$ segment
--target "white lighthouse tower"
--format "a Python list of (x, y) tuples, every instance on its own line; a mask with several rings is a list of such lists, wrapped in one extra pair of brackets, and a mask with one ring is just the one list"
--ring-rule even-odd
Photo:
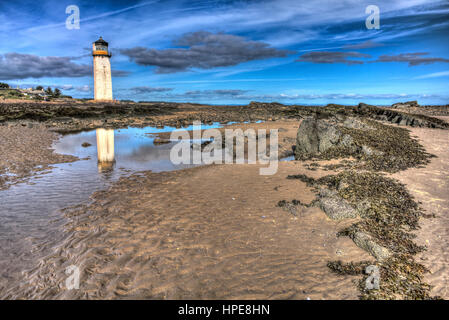
[(112, 90), (111, 70), (110, 59), (111, 55), (108, 51), (108, 43), (101, 38), (93, 43), (93, 52), (94, 74), (94, 99), (97, 101), (113, 101)]

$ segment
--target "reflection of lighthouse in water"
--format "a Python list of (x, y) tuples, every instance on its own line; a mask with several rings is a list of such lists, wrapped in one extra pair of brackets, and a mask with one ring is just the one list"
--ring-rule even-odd
[(110, 129), (97, 129), (96, 132), (97, 144), (98, 166), (99, 171), (105, 171), (112, 170), (113, 166), (115, 162), (114, 153), (114, 130)]

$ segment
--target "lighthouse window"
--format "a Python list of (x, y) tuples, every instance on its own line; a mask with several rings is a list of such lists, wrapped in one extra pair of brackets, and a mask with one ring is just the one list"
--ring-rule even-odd
[(107, 47), (103, 45), (96, 45), (96, 50), (103, 51), (107, 51)]

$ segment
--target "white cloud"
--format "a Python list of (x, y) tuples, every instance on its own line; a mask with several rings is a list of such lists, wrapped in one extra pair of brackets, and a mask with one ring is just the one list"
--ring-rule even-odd
[(449, 76), (449, 70), (445, 71), (439, 72), (437, 72), (423, 75), (415, 77), (414, 79), (424, 79), (433, 78), (444, 77)]

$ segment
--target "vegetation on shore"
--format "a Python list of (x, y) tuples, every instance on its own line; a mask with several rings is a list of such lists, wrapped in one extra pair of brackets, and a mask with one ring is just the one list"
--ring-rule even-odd
[(0, 100), (12, 99), (19, 100), (51, 101), (53, 99), (57, 99), (61, 98), (68, 99), (72, 99), (72, 97), (67, 95), (63, 95), (59, 88), (55, 88), (54, 90), (50, 87), (44, 90), (43, 86), (36, 86), (33, 90), (27, 89), (16, 89), (12, 88), (6, 83), (0, 82)]

